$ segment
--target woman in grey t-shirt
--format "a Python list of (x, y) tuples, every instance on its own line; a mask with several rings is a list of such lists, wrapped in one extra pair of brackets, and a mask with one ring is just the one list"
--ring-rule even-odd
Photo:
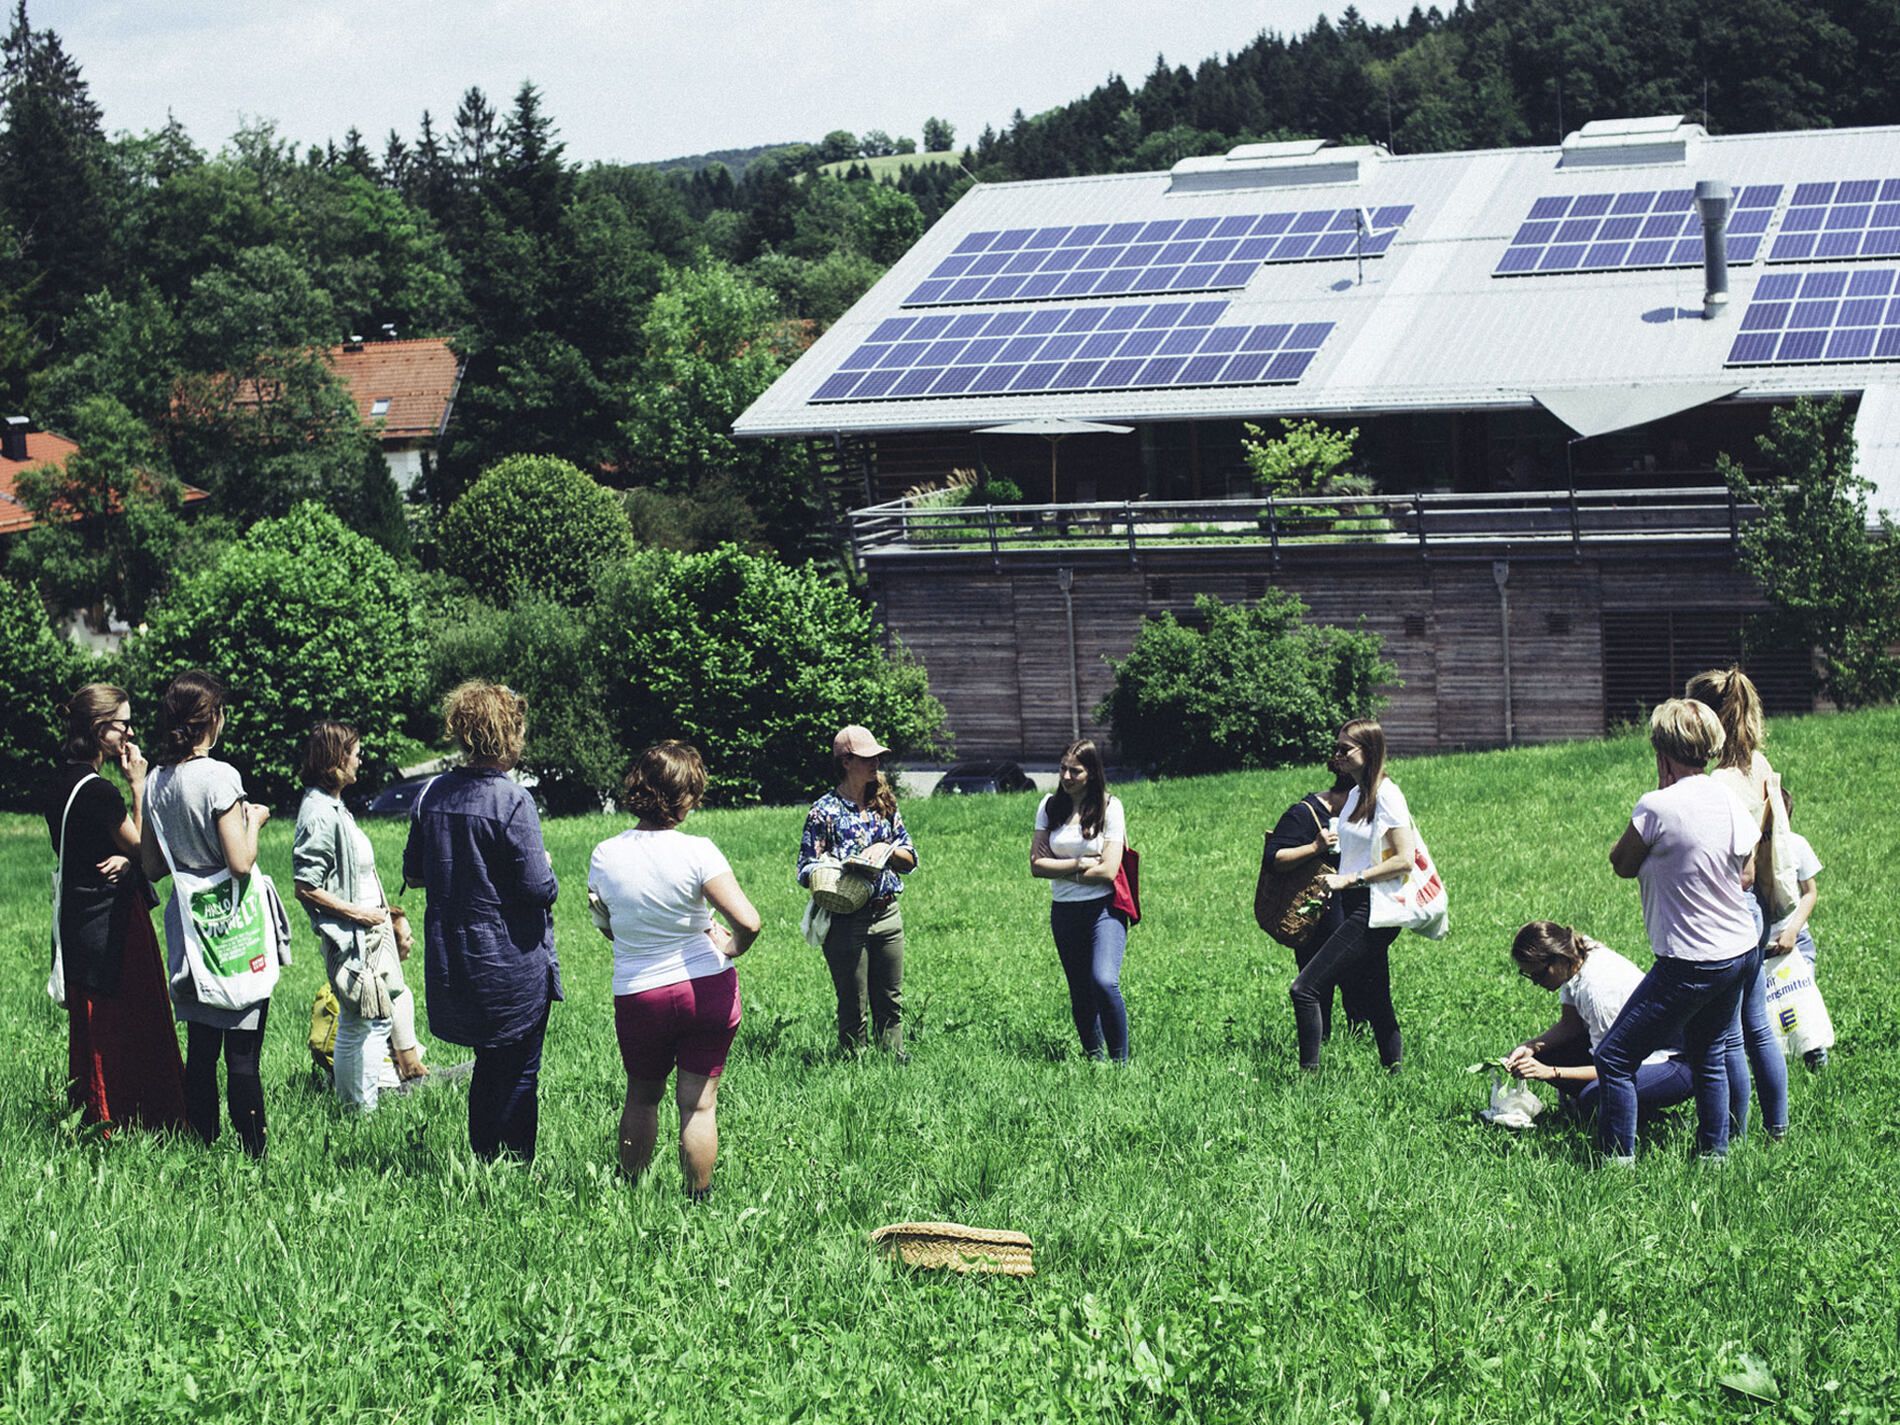
[[(209, 755), (224, 727), (224, 687), (215, 677), (194, 669), (171, 680), (159, 702), (157, 724), (156, 770), (150, 778), (141, 852), (146, 874), (155, 882), (171, 875), (171, 868), (156, 839), (160, 829), (179, 871), (206, 876), (228, 869), (233, 875), (247, 875), (256, 865), (259, 835), (270, 809), (246, 800), (240, 775), (234, 767)], [(256, 1157), (264, 1154), (267, 1126), (258, 1064), (268, 1011), (268, 1000), (236, 1010), (200, 1003), (186, 968), (181, 903), (175, 889), (165, 911), (168, 968), (175, 1016), (188, 1029), (185, 1074), (186, 1117), (191, 1129), (208, 1144), (221, 1132), (216, 1088), (218, 1059), (225, 1059), (230, 1117), (246, 1152)]]

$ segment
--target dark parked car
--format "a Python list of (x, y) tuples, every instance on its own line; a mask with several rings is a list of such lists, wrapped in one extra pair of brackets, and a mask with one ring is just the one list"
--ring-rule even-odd
[(434, 777), (424, 776), (403, 779), (385, 786), (372, 797), (360, 814), (371, 817), (405, 817), (409, 815), (417, 797)]
[(988, 793), (1015, 793), (1035, 790), (1035, 784), (1017, 763), (1008, 761), (958, 763), (947, 771), (933, 788), (933, 795), (946, 795)]

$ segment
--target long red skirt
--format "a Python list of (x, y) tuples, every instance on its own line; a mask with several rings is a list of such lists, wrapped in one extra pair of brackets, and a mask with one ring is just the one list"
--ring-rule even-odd
[(152, 1128), (185, 1128), (182, 1064), (163, 969), (164, 961), (148, 914), (140, 906), (129, 915), (118, 992), (105, 996), (68, 982), (69, 1042), (69, 1098), (74, 1107), (84, 1106), (86, 1122), (104, 1124), (108, 1135), (114, 1126), (137, 1122)]

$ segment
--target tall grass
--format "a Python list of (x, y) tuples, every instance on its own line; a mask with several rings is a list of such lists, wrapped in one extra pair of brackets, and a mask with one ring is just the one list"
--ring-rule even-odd
[[(1122, 791), (1145, 873), (1146, 922), (1132, 933), (1124, 979), (1136, 1061), (1122, 1071), (1079, 1061), (1047, 926), (1047, 889), (1025, 875), (1032, 797), (920, 800), (906, 808), (923, 859), (906, 902), (911, 1065), (837, 1059), (823, 961), (797, 937), (796, 808), (702, 814), (688, 828), (717, 839), (767, 918), (766, 934), (740, 966), (746, 1013), (721, 1096), (722, 1152), (713, 1202), (687, 1206), (669, 1157), (635, 1188), (611, 1172), (622, 1080), (611, 1029), (607, 946), (588, 926), (581, 890), (589, 848), (620, 823), (602, 816), (550, 825), (568, 1002), (555, 1010), (546, 1056), (540, 1159), (531, 1171), (470, 1161), (463, 1088), (446, 1086), (353, 1121), (312, 1089), (303, 1038), (321, 959), (304, 926), (275, 1002), (264, 1063), (272, 1152), (260, 1170), (227, 1138), (210, 1151), (134, 1132), (103, 1143), (63, 1113), (64, 1018), (43, 996), (47, 851), (43, 823), (0, 818), (0, 1007), (0, 1419), (799, 1419), (1616, 1420), (1890, 1420), (1900, 1397), (1895, 1190), (1900, 1161), (1890, 862), (1900, 784), (1900, 713), (1776, 723), (1770, 752), (1800, 797), (1798, 823), (1822, 856), (1821, 974), (1842, 1042), (1826, 1075), (1793, 1074), (1793, 1134), (1772, 1148), (1755, 1133), (1718, 1169), (1692, 1163), (1687, 1123), (1651, 1140), (1633, 1171), (1606, 1171), (1562, 1128), (1512, 1137), (1474, 1122), (1481, 1086), (1461, 1071), (1554, 1018), (1553, 998), (1518, 979), (1505, 953), (1512, 931), (1534, 916), (1570, 920), (1644, 961), (1637, 895), (1605, 858), (1654, 768), (1636, 739), (1395, 763), (1452, 892), (1453, 938), (1400, 941), (1393, 958), (1407, 1069), (1390, 1081), (1365, 1042), (1337, 1035), (1316, 1080), (1296, 1074), (1287, 954), (1257, 934), (1248, 911), (1262, 832), (1312, 778), (1287, 772), (1131, 786)], [(892, 1220), (940, 1218), (1029, 1232), (1039, 1273), (1029, 1281), (915, 1275), (871, 1259), (866, 1232)], [(287, 886), (289, 826), (271, 824), (263, 864)], [(394, 875), (403, 827), (371, 824), (380, 864)], [(1723, 1376), (1779, 1399), (1766, 1405), (1720, 1383)]]

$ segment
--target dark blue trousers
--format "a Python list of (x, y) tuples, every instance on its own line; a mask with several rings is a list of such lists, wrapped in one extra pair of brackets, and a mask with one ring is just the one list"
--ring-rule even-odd
[(546, 1009), (538, 1023), (522, 1038), (500, 1044), (476, 1047), (469, 1096), (469, 1143), (475, 1155), (491, 1161), (505, 1152), (526, 1162), (534, 1160), (538, 1130), (538, 1078), (548, 1017)]

